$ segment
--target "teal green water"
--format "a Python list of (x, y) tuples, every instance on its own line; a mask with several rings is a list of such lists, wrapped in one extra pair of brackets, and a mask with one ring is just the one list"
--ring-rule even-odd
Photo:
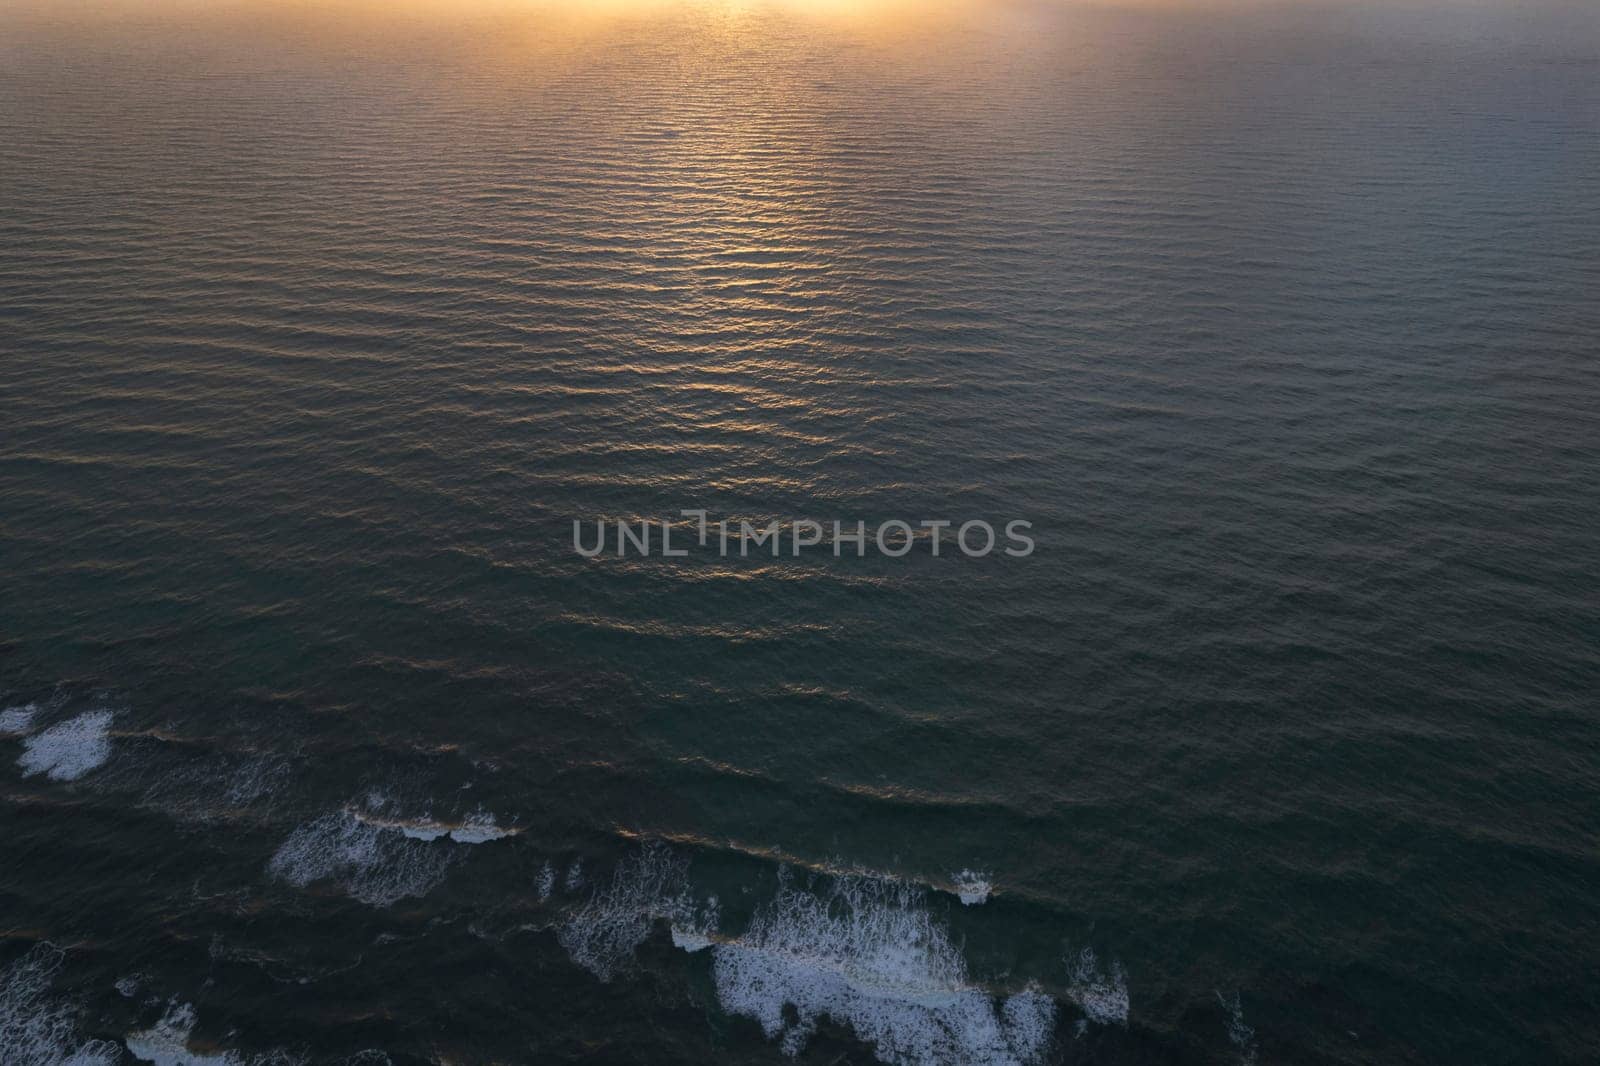
[[(687, 2), (546, 9), (8, 8), (0, 18), (0, 1057), (6, 1064), (729, 1062), (1048, 1063), (1585, 1063), (1600, 1046), (1600, 578), (1600, 18), (1583, 6), (1438, 3), (1382, 8), (851, 7)], [(665, 519), (686, 507), (741, 521), (1030, 520), (1036, 552), (973, 558), (923, 537), (906, 557), (580, 555), (572, 521)]]

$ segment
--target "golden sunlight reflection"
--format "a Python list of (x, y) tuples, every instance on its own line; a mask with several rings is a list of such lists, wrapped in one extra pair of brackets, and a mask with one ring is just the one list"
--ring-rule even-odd
[(287, 20), (386, 21), (420, 19), (447, 21), (533, 17), (562, 21), (648, 17), (689, 10), (711, 13), (775, 13), (854, 20), (929, 18), (985, 5), (983, 0), (331, 0), (62, 0), (18, 0), (5, 6), (12, 12), (50, 13), (63, 20), (170, 15), (193, 19), (261, 18)]

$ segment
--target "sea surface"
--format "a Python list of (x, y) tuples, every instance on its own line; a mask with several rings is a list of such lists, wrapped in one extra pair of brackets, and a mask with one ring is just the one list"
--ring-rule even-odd
[[(78, 0), (0, 5), (0, 1061), (7, 1066), (481, 1066), (523, 1064), (1581, 1064), (1600, 1057), (1600, 6), (1543, 1), (1289, 4), (738, 0), (300, 4)], [(899, 555), (702, 548), (686, 508), (738, 523), (952, 521)], [(678, 556), (577, 552), (572, 525), (671, 520)], [(1031, 522), (1032, 554), (961, 552), (955, 526)]]

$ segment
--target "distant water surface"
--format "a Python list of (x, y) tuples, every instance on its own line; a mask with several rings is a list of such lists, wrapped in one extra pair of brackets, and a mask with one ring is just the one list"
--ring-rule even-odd
[[(0, 1054), (6, 1063), (708, 1063), (881, 1061), (901, 1066), (1097, 1063), (1591, 1063), (1600, 1031), (1600, 16), (1591, 4), (1154, 5), (725, 2), (426, 5), (176, 4), (8, 5), (0, 13)], [(916, 548), (908, 557), (579, 557), (571, 520), (664, 518), (684, 507), (745, 520), (1030, 519), (1039, 550), (1023, 559)]]

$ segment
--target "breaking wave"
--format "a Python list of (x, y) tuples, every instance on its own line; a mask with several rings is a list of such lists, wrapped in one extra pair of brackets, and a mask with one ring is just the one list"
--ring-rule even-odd
[(389, 906), (403, 898), (424, 895), (443, 880), (452, 858), (448, 850), (363, 820), (348, 809), (330, 813), (297, 828), (279, 847), (268, 863), (268, 874), (301, 888), (323, 880), (337, 883), (349, 896), (375, 906)]
[[(923, 905), (924, 892), (909, 885), (856, 877), (839, 878), (825, 896), (794, 888), (786, 876), (777, 896), (757, 912), (745, 936), (716, 946), (714, 974), (718, 996), (729, 1012), (751, 1017), (790, 1054), (799, 1054), (823, 1015), (848, 1026), (893, 1066), (1016, 1066), (1040, 1061), (1054, 1032), (1055, 1005), (1049, 996), (1031, 987), (1008, 998), (997, 1012), (993, 996), (971, 983), (960, 951)], [(784, 1014), (789, 1005), (796, 1011), (792, 1022)]]
[(196, 1014), (192, 1005), (173, 1002), (159, 1021), (149, 1029), (128, 1034), (124, 1042), (128, 1050), (136, 1059), (153, 1063), (157, 1066), (298, 1066), (304, 1061), (281, 1050), (257, 1055), (247, 1055), (234, 1051), (199, 1053), (189, 1050), (188, 1040), (196, 1022)]
[(426, 841), (448, 838), (458, 843), (473, 844), (514, 836), (521, 832), (520, 828), (499, 826), (495, 814), (481, 809), (467, 815), (457, 822), (448, 822), (427, 817), (415, 819), (388, 817), (367, 810), (355, 809), (351, 812), (357, 818), (380, 829), (392, 829), (411, 839)]
[(709, 945), (718, 917), (718, 905), (714, 897), (703, 905), (697, 904), (688, 886), (688, 860), (660, 842), (650, 842), (620, 862), (609, 885), (596, 891), (586, 903), (570, 914), (557, 931), (557, 938), (572, 960), (606, 982), (624, 969), (659, 919), (670, 922), (677, 946), (693, 951)]
[[(890, 1066), (1028, 1066), (1042, 1061), (1054, 1037), (1057, 1003), (1034, 983), (1001, 1001), (970, 978), (962, 952), (928, 908), (925, 887), (858, 875), (835, 875), (828, 890), (796, 886), (788, 867), (781, 868), (778, 893), (756, 912), (742, 937), (720, 934), (717, 898), (699, 902), (690, 888), (688, 859), (661, 842), (648, 842), (618, 865), (611, 880), (558, 927), (557, 938), (574, 962), (607, 982), (625, 970), (659, 921), (669, 924), (673, 945), (689, 953), (712, 949), (712, 973), (718, 1000), (729, 1013), (751, 1018), (791, 1056), (802, 1051), (824, 1016), (850, 1028)], [(547, 863), (537, 884), (542, 896), (555, 877)]]
[(269, 874), (301, 888), (321, 880), (337, 883), (352, 897), (376, 906), (388, 906), (403, 898), (423, 896), (441, 882), (456, 855), (438, 843), (446, 840), (461, 844), (477, 844), (516, 835), (521, 829), (499, 826), (493, 813), (480, 809), (457, 821), (440, 821), (430, 817), (410, 818), (394, 813), (395, 801), (381, 792), (371, 792), (362, 804), (354, 804), (300, 826), (281, 844), (267, 865)]
[(981, 904), (987, 901), (993, 889), (989, 874), (969, 869), (965, 869), (953, 875), (952, 881), (955, 893), (964, 905), (972, 906)]

